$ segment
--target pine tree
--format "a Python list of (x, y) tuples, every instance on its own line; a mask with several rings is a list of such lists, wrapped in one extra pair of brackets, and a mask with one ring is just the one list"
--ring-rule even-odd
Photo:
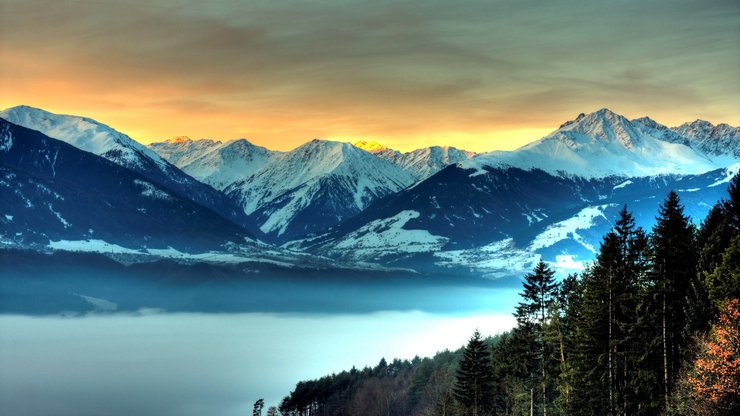
[(559, 365), (555, 373), (559, 375), (557, 381), (557, 390), (559, 394), (555, 402), (560, 414), (570, 414), (572, 407), (572, 387), (575, 381), (573, 377), (575, 376), (571, 360), (571, 355), (574, 348), (575, 336), (575, 320), (578, 314), (582, 292), (582, 285), (577, 276), (573, 274), (566, 277), (561, 283), (556, 297), (556, 301), (550, 313), (550, 323), (545, 327), (546, 340), (557, 347), (554, 352), (555, 358)]
[(548, 366), (549, 362), (548, 345), (545, 341), (544, 327), (550, 314), (550, 310), (556, 299), (558, 285), (554, 279), (554, 272), (541, 260), (535, 267), (533, 272), (525, 275), (524, 290), (521, 294), (523, 301), (518, 304), (515, 315), (520, 325), (526, 328), (531, 328), (538, 347), (538, 353), (537, 360), (539, 368), (538, 374), (539, 378), (539, 400), (543, 415), (547, 416), (548, 402), (548, 387), (549, 381)]
[(456, 374), (456, 381), (453, 392), (455, 397), (462, 406), (470, 410), (473, 416), (484, 415), (491, 407), (491, 400), (493, 393), (493, 382), (491, 360), (491, 354), (489, 348), (483, 340), (478, 330), (476, 330), (466, 346)]
[(740, 235), (736, 235), (731, 241), (729, 246), (722, 255), (722, 260), (713, 271), (706, 278), (706, 282), (709, 298), (713, 302), (715, 306), (720, 306), (727, 298), (740, 298)]
[(733, 177), (728, 186), (728, 200), (724, 201), (724, 208), (728, 223), (736, 232), (740, 232), (740, 172)]
[(582, 296), (579, 315), (576, 321), (574, 361), (575, 378), (582, 382), (574, 386), (574, 405), (580, 414), (604, 414), (617, 415), (633, 413), (638, 405), (635, 395), (635, 379), (639, 378), (637, 365), (640, 340), (637, 331), (635, 314), (639, 300), (639, 291), (647, 266), (648, 240), (643, 230), (635, 226), (634, 218), (624, 206), (613, 229), (604, 237), (595, 265), (584, 274)]
[(259, 399), (254, 403), (253, 410), (253, 416), (261, 416), (261, 413), (264, 406), (264, 401), (263, 399)]
[[(583, 271), (582, 282), (583, 290), (580, 302), (580, 307), (577, 315), (573, 317), (575, 321), (574, 347), (571, 356), (571, 362), (573, 367), (572, 404), (573, 415), (586, 415), (605, 414), (609, 406), (609, 398), (607, 380), (607, 354), (609, 350), (608, 317), (606, 299), (608, 299), (608, 282), (600, 271), (596, 271), (594, 266)], [(609, 233), (601, 244), (600, 257), (606, 252), (612, 251), (606, 247), (612, 245), (614, 240), (613, 233)]]
[(685, 302), (690, 295), (691, 283), (697, 271), (697, 260), (695, 244), (695, 235), (687, 217), (683, 214), (678, 195), (672, 191), (668, 195), (660, 207), (657, 222), (653, 229), (652, 241), (652, 262), (653, 298), (659, 311), (662, 355), (662, 388), (665, 406), (668, 406), (669, 396), (677, 377), (683, 357), (685, 342), (684, 335), (687, 320), (684, 309)]

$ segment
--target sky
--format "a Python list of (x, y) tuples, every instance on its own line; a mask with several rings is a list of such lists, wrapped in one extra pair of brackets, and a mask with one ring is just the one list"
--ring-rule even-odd
[(606, 2), (587, 0), (372, 1), (226, 0), (203, 1), (126, 0), (0, 0), (0, 108), (26, 104), (59, 113), (85, 115), (111, 126), (144, 143), (185, 135), (194, 138), (232, 139), (241, 137), (275, 150), (289, 150), (313, 138), (349, 141), (374, 140), (403, 151), (431, 145), (449, 145), (475, 151), (512, 149), (539, 138), (581, 113), (607, 107), (630, 118), (648, 115), (669, 127), (699, 118), (740, 126), (740, 3), (736, 0), (614, 0)]

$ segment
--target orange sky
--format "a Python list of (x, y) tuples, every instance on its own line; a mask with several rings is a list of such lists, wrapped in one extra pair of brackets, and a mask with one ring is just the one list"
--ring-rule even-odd
[(618, 6), (563, 0), (548, 2), (513, 1), (407, 4), (279, 2), (196, 2), (84, 0), (58, 1), (0, 0), (0, 108), (26, 104), (54, 112), (87, 116), (114, 127), (145, 143), (182, 135), (223, 139), (243, 137), (271, 149), (288, 150), (314, 137), (347, 141), (374, 140), (403, 151), (430, 145), (449, 145), (475, 151), (511, 149), (541, 137), (578, 114), (607, 107), (630, 118), (647, 115), (670, 126), (699, 118), (740, 126), (740, 6), (733, 1), (719, 2), (711, 9), (689, 1), (653, 2), (622, 1)]

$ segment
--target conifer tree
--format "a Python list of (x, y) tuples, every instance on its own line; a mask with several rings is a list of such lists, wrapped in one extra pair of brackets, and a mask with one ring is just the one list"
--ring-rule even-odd
[(546, 342), (544, 330), (546, 322), (550, 315), (550, 310), (556, 299), (558, 285), (554, 279), (554, 271), (547, 266), (541, 259), (532, 272), (525, 276), (524, 290), (521, 294), (523, 300), (518, 304), (515, 315), (520, 325), (532, 330), (538, 349), (537, 361), (539, 369), (538, 373), (539, 383), (539, 400), (543, 415), (547, 416), (548, 410), (548, 387), (549, 381), (548, 367), (549, 361), (548, 346)]
[(550, 323), (545, 327), (546, 341), (556, 346), (554, 353), (558, 367), (554, 374), (558, 374), (557, 385), (558, 396), (556, 400), (556, 405), (561, 414), (570, 414), (572, 407), (572, 386), (577, 381), (573, 379), (575, 375), (571, 360), (575, 339), (575, 321), (580, 303), (582, 285), (576, 274), (571, 274), (565, 278), (559, 286), (555, 302), (550, 314)]
[(491, 354), (489, 348), (483, 340), (480, 333), (476, 330), (466, 346), (456, 374), (456, 381), (453, 392), (456, 399), (464, 408), (469, 409), (473, 416), (485, 415), (491, 407), (491, 401), (493, 390), (493, 382), (491, 360)]
[(576, 323), (574, 367), (576, 377), (584, 381), (574, 388), (574, 405), (582, 415), (604, 413), (615, 415), (634, 413), (635, 398), (634, 385), (637, 374), (638, 349), (640, 340), (636, 325), (635, 311), (639, 300), (639, 289), (647, 268), (648, 239), (643, 231), (635, 225), (633, 216), (624, 206), (613, 229), (604, 237), (594, 266), (584, 274), (582, 295), (579, 314)]
[(727, 298), (740, 298), (740, 235), (736, 235), (731, 241), (729, 246), (724, 252), (722, 256), (722, 260), (717, 266), (712, 273), (708, 274), (706, 278), (706, 282), (709, 298), (718, 308)]
[(736, 232), (740, 232), (740, 172), (733, 177), (728, 186), (728, 199), (723, 204), (728, 223)]
[(264, 406), (264, 401), (263, 399), (259, 399), (254, 403), (253, 410), (253, 416), (261, 416), (261, 413)]
[(685, 216), (677, 194), (671, 191), (660, 206), (656, 224), (653, 229), (652, 241), (652, 267), (653, 295), (660, 320), (659, 324), (661, 338), (662, 360), (662, 388), (666, 407), (681, 364), (686, 343), (684, 336), (687, 321), (684, 308), (686, 300), (690, 296), (691, 283), (697, 271), (697, 260), (695, 244), (695, 235), (687, 217)]

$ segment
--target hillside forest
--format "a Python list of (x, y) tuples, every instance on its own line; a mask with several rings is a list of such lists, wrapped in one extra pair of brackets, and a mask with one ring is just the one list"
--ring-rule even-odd
[[(510, 331), (485, 338), (476, 330), (464, 347), (456, 351), (442, 351), (433, 357), (408, 360), (381, 361), (374, 368), (355, 369), (298, 383), (280, 405), (268, 407), (267, 413), (300, 416), (355, 415), (483, 416), (492, 415), (735, 415), (740, 413), (740, 174), (730, 181), (726, 198), (718, 202), (697, 227), (687, 216), (676, 192), (670, 192), (662, 201), (652, 230), (637, 227), (628, 206), (624, 206), (610, 232), (603, 237), (594, 261), (581, 273), (557, 279), (553, 270), (542, 261), (524, 278), (520, 301), (514, 312), (518, 324)], [(255, 415), (261, 415), (264, 402), (255, 403)]]

